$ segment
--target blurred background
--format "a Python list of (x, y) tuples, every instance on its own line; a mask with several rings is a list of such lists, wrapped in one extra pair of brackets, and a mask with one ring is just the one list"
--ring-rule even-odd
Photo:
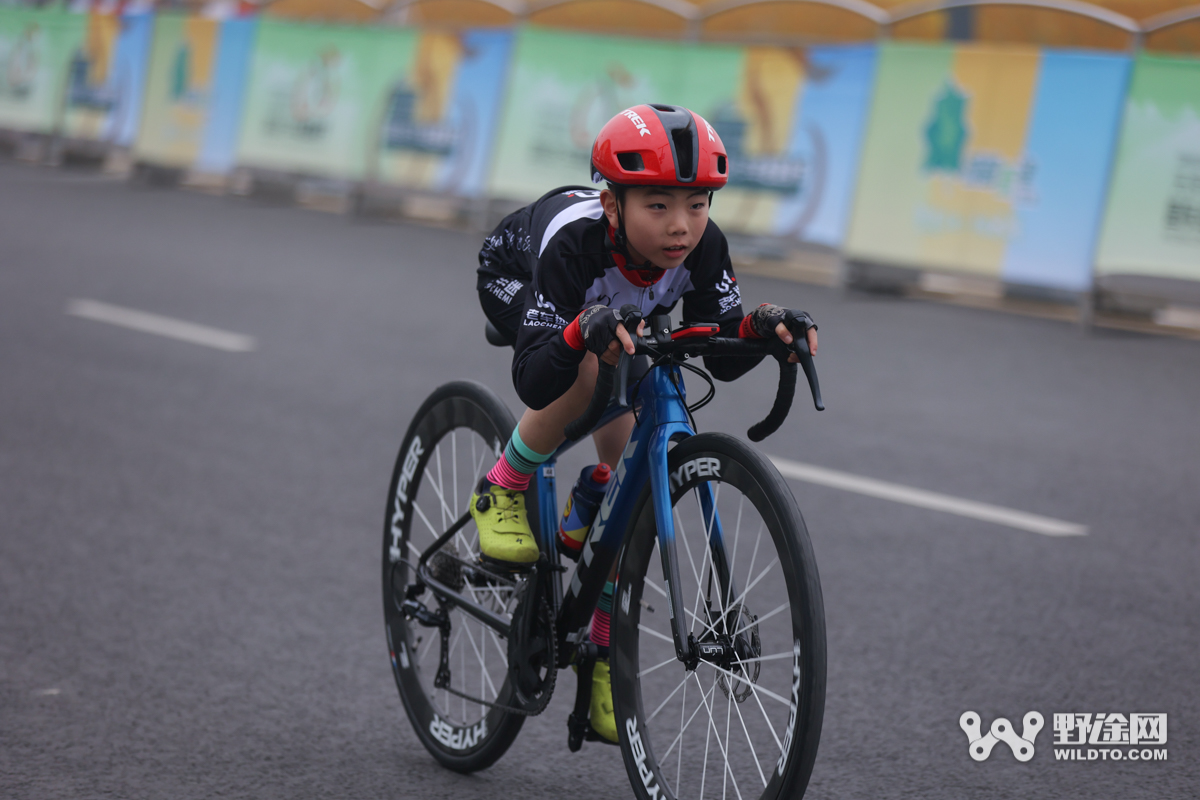
[[(745, 305), (769, 301), (810, 311), (822, 327), (819, 366), (827, 411), (798, 401), (786, 426), (760, 446), (781, 464), (808, 523), (821, 572), (829, 637), (829, 690), (811, 798), (1192, 798), (1199, 783), (1200, 487), (1200, 6), (1166, 0), (974, 2), (831, 0), (545, 0), (279, 0), (275, 2), (0, 4), (0, 494), (0, 797), (628, 797), (629, 783), (616, 748), (565, 748), (572, 678), (495, 767), (468, 777), (438, 768), (414, 737), (394, 687), (380, 613), (379, 558), (388, 477), (409, 418), (437, 384), (464, 378), (487, 383), (518, 413), (507, 351), (485, 345), (473, 273), (482, 236), (507, 212), (558, 185), (587, 183), (590, 142), (605, 120), (636, 102), (682, 103), (715, 125), (731, 153), (731, 185), (717, 194), (712, 214), (729, 236)], [(1051, 746), (1053, 713), (1167, 713), (1168, 761), (1057, 762)], [(1033, 762), (1019, 764), (1001, 747), (984, 763), (971, 761), (958, 719), (965, 710), (1012, 720), (1036, 709), (1047, 717)], [(698, 426), (742, 436), (770, 405), (776, 379), (769, 364), (718, 390)], [(562, 461), (569, 477), (595, 458), (585, 445)], [(962, 514), (963, 503), (987, 503), (995, 514)]]
[(395, 214), (484, 231), (511, 209), (557, 185), (587, 183), (590, 145), (601, 124), (623, 108), (654, 98), (694, 108), (716, 126), (731, 154), (731, 183), (713, 212), (744, 262), (809, 282), (947, 297), (990, 306), (1009, 305), (1088, 324), (1161, 325), (1195, 336), (1200, 327), (1200, 7), (1176, 0), (1023, 0), (1019, 2), (850, 0), (539, 0), (377, 0), (276, 0), (259, 4), (223, 1), (206, 3), (83, 2), (72, 5), (0, 5), (0, 124), (6, 146), (20, 158), (42, 163), (93, 160), (111, 171), (154, 182), (264, 195), (346, 211)]

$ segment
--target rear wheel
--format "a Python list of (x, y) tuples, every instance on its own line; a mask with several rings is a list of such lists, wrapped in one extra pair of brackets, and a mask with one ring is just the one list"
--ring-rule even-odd
[(722, 434), (707, 433), (687, 438), (672, 449), (668, 459), (678, 564), (685, 607), (674, 612), (683, 615), (686, 628), (707, 654), (690, 668), (677, 659), (649, 486), (640, 500), (621, 557), (613, 619), (612, 652), (614, 702), (624, 759), (636, 794), (642, 798), (799, 798), (805, 791), (815, 758), (823, 714), (825, 685), (825, 627), (819, 578), (805, 525), (789, 489), (770, 462), (744, 442)]
[[(430, 612), (444, 611), (448, 624), (444, 646), (440, 627), (422, 625), (417, 619), (407, 619), (400, 609), (415, 578), (415, 566), (422, 553), (466, 511), (475, 485), (500, 455), (516, 423), (506, 406), (487, 388), (474, 382), (453, 382), (438, 388), (418, 410), (402, 443), (390, 484), (382, 554), (384, 615), (394, 675), (404, 706), (421, 742), (440, 763), (457, 771), (468, 772), (489, 767), (509, 748), (523, 724), (524, 716), (494, 707), (512, 705), (514, 691), (508, 678), (508, 644), (487, 626), (452, 606), (443, 607), (430, 589), (417, 596)], [(497, 575), (478, 568), (478, 532), (470, 521), (428, 563), (440, 581), (502, 616), (511, 615), (519, 599), (524, 579)], [(440, 669), (449, 668), (450, 681), (441, 688), (435, 683)]]

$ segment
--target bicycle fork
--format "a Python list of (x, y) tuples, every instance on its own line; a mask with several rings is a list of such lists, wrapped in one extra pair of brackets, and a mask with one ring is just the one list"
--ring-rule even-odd
[[(685, 463), (673, 474), (668, 469), (668, 444), (679, 428), (665, 424), (657, 430), (650, 446), (650, 470), (651, 492), (660, 554), (666, 585), (668, 608), (676, 656), (690, 670), (695, 669), (700, 660), (724, 660), (724, 647), (712, 642), (698, 642), (690, 631), (686, 601), (683, 596), (671, 494), (672, 490), (685, 484), (696, 470), (694, 462)], [(704, 482), (694, 487), (699, 496), (703, 520), (707, 534), (706, 547), (711, 566), (718, 579), (719, 591), (732, 598), (735, 593), (725, 548), (721, 525), (711, 484)], [(706, 603), (706, 626), (714, 626)], [(703, 576), (696, 574), (697, 583)]]

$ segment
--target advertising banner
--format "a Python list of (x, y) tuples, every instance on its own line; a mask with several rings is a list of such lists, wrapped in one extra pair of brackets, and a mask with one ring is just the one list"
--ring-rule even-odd
[(309, 25), (265, 19), (259, 25), (242, 116), (237, 154), (238, 165), (358, 180), (366, 176), (368, 156), (374, 149), (389, 106), (389, 90), (408, 74), (416, 53), (418, 36), (413, 30)]
[(846, 249), (850, 257), (905, 266), (963, 271), (1016, 283), (1079, 292), (1090, 286), (1092, 258), (1130, 61), (1127, 56), (977, 45), (914, 45), (889, 43), (881, 48), (874, 99), (861, 164), (855, 207)]
[(383, 122), (368, 156), (368, 177), (373, 180), (428, 191), (464, 196), (479, 196), (486, 190), (486, 178), (514, 39), (509, 31), (478, 31), (453, 32), (421, 32), (411, 68), (396, 77), (388, 92)]
[(1200, 280), (1200, 60), (1142, 55), (1136, 61), (1125, 113), (1118, 152), (1097, 259), (1097, 274), (1130, 274)]
[(105, 141), (121, 146), (132, 145), (140, 117), (153, 29), (153, 14), (143, 12), (127, 14), (88, 13), (84, 40), (71, 56), (62, 131), (70, 138)]
[(718, 131), (730, 154), (730, 185), (715, 199), (713, 217), (724, 227), (737, 231), (791, 236), (836, 245), (842, 240), (874, 65), (875, 47), (786, 48), (701, 45), (577, 35), (527, 28), (519, 34), (506, 110), (497, 145), (490, 189), (493, 195), (529, 200), (558, 185), (588, 183), (590, 148), (601, 125), (626, 107), (647, 102), (684, 105), (703, 115)]
[(150, 71), (145, 93), (145, 110), (134, 153), (139, 160), (160, 165), (192, 169), (212, 173), (224, 173), (232, 168), (245, 85), (257, 21), (252, 18), (234, 18), (223, 21), (177, 14), (161, 14), (155, 22)]
[(45, 11), (21, 7), (0, 6), (0, 128), (49, 134), (57, 129), (61, 121), (70, 61), (82, 44), (87, 17), (55, 9)]

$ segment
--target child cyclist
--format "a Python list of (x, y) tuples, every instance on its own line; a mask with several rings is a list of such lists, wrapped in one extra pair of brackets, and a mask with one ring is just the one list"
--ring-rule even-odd
[[(715, 131), (701, 116), (678, 106), (638, 105), (613, 117), (601, 130), (592, 148), (592, 182), (607, 182), (603, 192), (573, 186), (556, 189), (505, 218), (485, 243), (479, 255), (478, 292), (485, 315), (506, 340), (516, 344), (512, 367), (517, 396), (528, 406), (501, 456), (472, 494), (470, 511), (478, 529), (482, 557), (504, 565), (529, 565), (540, 553), (527, 519), (523, 494), (533, 473), (565, 440), (564, 427), (584, 412), (592, 395), (600, 359), (616, 365), (621, 349), (634, 353), (633, 339), (621, 324), (620, 308), (633, 304), (646, 316), (668, 313), (682, 298), (684, 319), (720, 324), (720, 336), (751, 338), (777, 336), (788, 344), (803, 335), (814, 355), (817, 348), (816, 326), (808, 314), (766, 303), (745, 316), (724, 235), (708, 217), (713, 192), (727, 184), (727, 152)], [(590, 719), (593, 729), (608, 741), (617, 741), (607, 660), (613, 587), (610, 575), (592, 621), (591, 639), (602, 655), (594, 670)], [(628, 413), (592, 433), (601, 462), (615, 466), (634, 426)], [(753, 368), (762, 357), (707, 359), (705, 366), (714, 377), (730, 382)], [(576, 559), (582, 542), (560, 533), (560, 548)]]

